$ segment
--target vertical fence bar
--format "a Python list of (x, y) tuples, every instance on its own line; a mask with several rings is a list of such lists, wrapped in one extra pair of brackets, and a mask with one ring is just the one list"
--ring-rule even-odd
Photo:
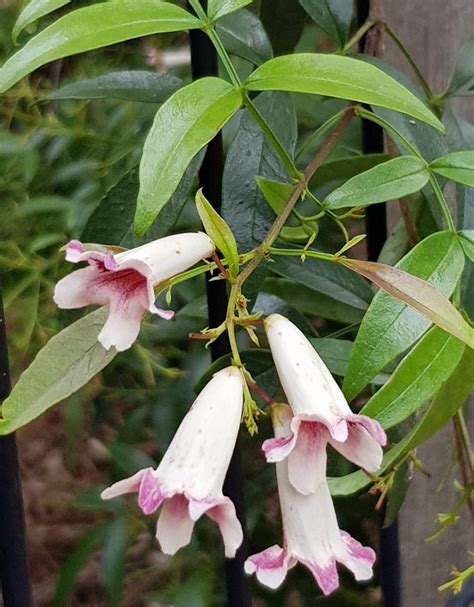
[[(21, 484), (15, 434), (0, 437), (0, 577), (3, 600), (3, 607), (30, 607), (32, 603), (31, 591), (26, 549), (26, 539)], [(3, 307), (2, 292), (0, 283), (0, 403), (7, 397), (11, 389), (10, 382), (5, 320)]]
[[(384, 513), (382, 512), (380, 524), (379, 539), (380, 543), (379, 558), (379, 571), (383, 600), (383, 607), (401, 607), (401, 575), (398, 524), (397, 519), (388, 527), (383, 527), (383, 519)], [(376, 261), (387, 238), (387, 217), (385, 204), (370, 205), (366, 211), (366, 227), (368, 260)], [(378, 125), (366, 120), (362, 120), (362, 148), (364, 153), (379, 153), (384, 151), (384, 136), (383, 129)], [(375, 1), (380, 5), (384, 0), (357, 0), (357, 20), (359, 26), (363, 25), (367, 19)], [(360, 42), (359, 49), (361, 53), (365, 51), (366, 41), (364, 36)]]
[[(215, 209), (219, 212), (221, 205), (222, 179), (224, 160), (222, 138), (220, 134), (209, 143), (199, 174), (200, 182), (205, 194)], [(250, 607), (251, 601), (249, 583), (243, 568), (245, 557), (245, 540), (233, 559), (226, 559), (225, 564), (227, 595), (229, 607)], [(191, 45), (191, 61), (193, 80), (205, 76), (215, 76), (219, 73), (216, 53), (207, 35), (198, 30), (194, 30), (190, 33)], [(243, 479), (239, 441), (237, 442), (224, 484), (224, 492), (233, 502), (245, 533), (245, 514), (243, 484)], [(207, 277), (207, 298), (208, 304), (209, 326), (214, 327), (219, 325), (226, 319), (227, 297), (226, 285), (225, 281), (210, 281), (211, 276)], [(230, 346), (225, 333), (210, 345), (212, 361), (230, 352)]]

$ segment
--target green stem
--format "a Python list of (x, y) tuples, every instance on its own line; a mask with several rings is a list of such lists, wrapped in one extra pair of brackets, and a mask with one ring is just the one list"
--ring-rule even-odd
[(196, 13), (197, 17), (204, 23), (202, 24), (206, 24), (208, 23), (208, 19), (206, 14), (199, 1), (200, 0), (189, 0), (189, 3)]
[(445, 223), (449, 231), (455, 232), (456, 230), (448, 205), (440, 186), (435, 175), (430, 172), (430, 176), (429, 180), (432, 187), (434, 193), (438, 201), (442, 211)]
[(348, 50), (362, 38), (365, 34), (375, 23), (369, 19), (361, 26), (343, 48), (342, 50), (342, 54), (346, 54)]
[(433, 97), (433, 93), (428, 83), (421, 72), (413, 58), (405, 46), (399, 38), (391, 28), (386, 24), (384, 28), (386, 32), (402, 53), (410, 65), (420, 84), (428, 100), (431, 101)]
[(289, 155), (267, 121), (249, 97), (247, 93), (243, 93), (243, 102), (253, 117), (272, 144), (275, 150), (285, 165), (292, 178), (298, 180), (301, 178), (301, 173), (297, 168), (294, 162)]
[(408, 150), (425, 164), (430, 174), (429, 181), (441, 209), (447, 229), (454, 232), (455, 228), (449, 209), (447, 202), (443, 194), (436, 177), (430, 170), (428, 164), (419, 151), (407, 138), (388, 122), (382, 118), (358, 105), (355, 111), (357, 115), (373, 122), (385, 129), (390, 134), (400, 141)]
[(233, 84), (236, 89), (241, 90), (242, 86), (240, 79), (236, 70), (229, 56), (222, 43), (213, 26), (209, 26), (205, 31), (211, 40)]
[(338, 259), (335, 255), (321, 252), (315, 251), (311, 249), (283, 249), (279, 248), (269, 247), (268, 252), (273, 255), (286, 256), (296, 256), (300, 257), (303, 255), (307, 257), (330, 261), (337, 261)]

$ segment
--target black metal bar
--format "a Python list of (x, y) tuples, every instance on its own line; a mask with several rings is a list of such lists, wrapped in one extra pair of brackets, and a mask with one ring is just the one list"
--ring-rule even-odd
[[(199, 175), (201, 185), (206, 196), (216, 210), (220, 212), (221, 202), (223, 166), (224, 162), (222, 138), (219, 134), (208, 145)], [(243, 568), (246, 555), (245, 541), (233, 559), (226, 559), (225, 567), (228, 603), (229, 607), (250, 607), (251, 599), (249, 583)], [(197, 29), (190, 33), (191, 43), (191, 62), (193, 79), (218, 74), (218, 66), (216, 53), (207, 35)], [(240, 446), (237, 442), (224, 484), (224, 492), (233, 502), (236, 508), (237, 515), (242, 524), (245, 534), (245, 515), (243, 481)], [(226, 317), (227, 304), (227, 296), (226, 285), (224, 281), (210, 281), (211, 276), (208, 276), (207, 287), (207, 294), (209, 321), (209, 326), (214, 327), (220, 325)], [(211, 346), (211, 358), (215, 360), (230, 352), (230, 346), (226, 335), (222, 335)]]
[[(383, 599), (383, 607), (401, 607), (401, 573), (398, 525), (397, 519), (389, 527), (383, 527), (384, 512), (381, 513), (379, 539), (380, 544), (379, 555), (379, 575)], [(369, 260), (376, 261), (387, 238), (387, 217), (385, 203), (368, 206), (366, 213), (367, 252)], [(364, 153), (379, 153), (384, 151), (384, 137), (383, 130), (379, 125), (367, 120), (362, 120), (362, 148)], [(363, 25), (369, 16), (370, 6), (370, 0), (357, 0), (357, 18), (358, 26)], [(365, 37), (360, 40), (359, 48), (360, 52), (364, 52), (365, 42)]]
[[(4, 607), (28, 607), (32, 605), (32, 600), (29, 571), (26, 548), (26, 538), (20, 475), (15, 434), (0, 437), (0, 577)], [(0, 284), (0, 402), (6, 398), (11, 391), (5, 321), (1, 287)]]

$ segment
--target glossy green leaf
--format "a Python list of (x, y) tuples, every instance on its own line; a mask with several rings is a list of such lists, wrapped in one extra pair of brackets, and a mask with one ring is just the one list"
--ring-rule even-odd
[(419, 190), (428, 182), (429, 172), (424, 162), (415, 156), (401, 156), (378, 165), (352, 178), (328, 195), (323, 202), (324, 207), (331, 209), (349, 207), (362, 206), (389, 201), (411, 194)]
[(30, 0), (22, 10), (12, 30), (12, 38), (15, 43), (19, 35), (26, 27), (42, 17), (68, 4), (72, 0)]
[[(428, 163), (435, 159), (445, 155), (448, 151), (446, 136), (437, 131), (435, 131), (426, 124), (420, 121), (403, 114), (382, 108), (378, 107), (373, 107), (374, 113), (387, 122), (410, 143), (419, 151), (423, 159)], [(425, 201), (433, 216), (439, 229), (444, 229), (444, 219), (437, 199), (433, 192), (431, 185), (426, 185), (422, 191)], [(412, 152), (389, 129), (385, 129), (397, 150), (398, 150), (400, 155)], [(444, 181), (440, 181), (441, 188)]]
[[(380, 370), (415, 343), (429, 327), (432, 322), (414, 309), (381, 290), (375, 296), (362, 322), (355, 342), (344, 383), (344, 392), (351, 401)], [(430, 282), (445, 296), (450, 296), (461, 275), (464, 263), (464, 255), (455, 234), (448, 232), (440, 232), (432, 235), (422, 241), (407, 254), (396, 267)]]
[(264, 0), (261, 4), (260, 15), (263, 25), (269, 36), (275, 56), (292, 52), (299, 40), (303, 31), (304, 25), (307, 17), (305, 12), (296, 0)]
[(372, 298), (372, 292), (368, 284), (356, 274), (341, 266), (328, 261), (308, 258), (303, 262), (298, 258), (290, 257), (275, 257), (271, 267), (273, 272), (297, 282), (317, 292), (327, 296), (338, 302), (343, 303), (360, 310), (365, 311)]
[(83, 242), (102, 242), (112, 245), (133, 248), (145, 243), (165, 236), (170, 233), (178, 219), (189, 197), (204, 155), (204, 149), (191, 162), (169, 202), (161, 212), (159, 218), (154, 222), (149, 230), (145, 239), (135, 237), (133, 229), (134, 217), (139, 186), (138, 171), (137, 167), (128, 172), (115, 184), (111, 187), (97, 207), (90, 216), (80, 236)]
[(464, 42), (459, 49), (456, 62), (452, 76), (451, 81), (445, 94), (449, 96), (461, 96), (474, 94), (474, 34)]
[(197, 210), (206, 232), (211, 239), (224, 256), (228, 263), (228, 267), (232, 276), (237, 276), (239, 265), (237, 245), (234, 237), (229, 227), (205, 197), (201, 189), (197, 192), (195, 201)]
[(360, 413), (376, 418), (386, 430), (399, 423), (408, 417), (420, 407), (430, 400), (452, 373), (459, 363), (465, 348), (464, 344), (454, 337), (434, 326), (407, 355), (399, 365), (389, 380), (367, 403)]
[[(259, 189), (255, 180), (256, 175), (284, 182), (289, 178), (287, 170), (259, 126), (246, 109), (239, 114), (240, 121), (234, 137), (229, 147), (223, 174), (223, 186), (222, 215), (230, 227), (241, 251), (247, 251), (259, 245), (270, 227), (274, 219), (274, 213), (268, 205)], [(254, 102), (280, 140), (289, 154), (293, 156), (297, 138), (296, 117), (292, 101), (289, 95), (282, 93), (266, 93), (257, 97)], [(246, 296), (254, 300), (265, 273), (265, 266), (261, 264), (244, 285)]]
[(326, 162), (318, 168), (311, 182), (319, 186), (322, 184), (330, 184), (345, 181), (382, 163), (389, 160), (388, 154), (368, 154), (360, 156), (347, 156)]
[[(456, 369), (442, 386), (419, 421), (405, 437), (393, 447), (385, 453), (381, 467), (377, 473), (382, 474), (401, 458), (407, 452), (413, 449), (430, 438), (442, 428), (460, 408), (464, 404), (474, 388), (474, 376), (472, 372), (474, 365), (474, 350), (465, 347), (463, 356)], [(350, 495), (362, 490), (372, 483), (371, 479), (360, 470), (343, 477), (337, 478), (328, 478), (331, 495), (339, 496)]]
[(220, 18), (228, 14), (232, 13), (241, 9), (249, 4), (254, 0), (208, 0), (208, 8), (207, 13), (211, 20), (215, 20)]
[(108, 525), (101, 525), (92, 527), (75, 545), (63, 564), (60, 571), (54, 597), (52, 601), (52, 607), (67, 607), (70, 603), (70, 596), (74, 590), (77, 578), (81, 570), (87, 563), (94, 552), (98, 549), (104, 538)]
[(183, 85), (183, 81), (171, 75), (142, 70), (130, 71), (112, 72), (89, 78), (75, 81), (60, 88), (46, 95), (43, 99), (48, 100), (77, 99), (116, 99), (152, 103), (162, 103)]
[(465, 253), (470, 260), (474, 262), (474, 229), (470, 230), (462, 230), (459, 234), (459, 240), (462, 247)]
[(435, 160), (430, 163), (430, 168), (435, 172), (449, 179), (453, 180), (471, 187), (474, 187), (474, 150), (453, 152)]
[(397, 268), (374, 262), (368, 262), (349, 259), (343, 261), (344, 265), (354, 270), (369, 279), (393, 297), (407, 304), (425, 316), (432, 322), (470, 346), (474, 348), (474, 329), (464, 319), (460, 313), (447, 298), (429, 282)]
[(237, 91), (227, 82), (218, 78), (208, 77), (196, 81), (180, 89), (160, 107), (155, 117), (154, 122), (145, 142), (140, 167), (140, 187), (135, 218), (135, 230), (138, 235), (143, 235), (169, 200), (175, 190), (192, 158), (214, 137), (241, 105), (241, 93)]
[(108, 312), (105, 308), (101, 308), (80, 319), (50, 339), (27, 369), (23, 372), (8, 398), (4, 401), (1, 409), (0, 434), (8, 434), (25, 425), (39, 416), (52, 406), (77, 391), (113, 360), (117, 353), (115, 349), (105, 350), (96, 338), (104, 325)]
[(292, 185), (274, 180), (264, 178), (260, 176), (256, 176), (255, 179), (259, 188), (269, 205), (274, 210), (275, 214), (279, 214), (282, 210), (290, 197), (294, 189)]
[(273, 294), (281, 298), (302, 313), (340, 322), (345, 324), (358, 323), (362, 320), (365, 309), (357, 308), (311, 289), (300, 283), (288, 279), (271, 277), (266, 279), (262, 286), (262, 290), (266, 293)]
[(157, 0), (142, 0), (138, 3), (134, 0), (110, 0), (75, 10), (59, 19), (34, 37), (4, 64), (0, 70), (0, 93), (4, 92), (25, 76), (41, 66), (54, 60), (151, 34), (195, 29), (201, 26), (200, 21), (181, 8), (170, 3)]
[(255, 65), (259, 65), (272, 57), (272, 47), (267, 35), (260, 21), (255, 14), (247, 10), (242, 10), (236, 13), (226, 16), (220, 20), (216, 25), (216, 30), (224, 46), (228, 52), (247, 60)]
[(351, 100), (380, 106), (402, 112), (419, 119), (442, 131), (444, 127), (434, 115), (418, 98), (392, 78), (373, 65), (348, 57), (338, 55), (305, 53), (274, 58), (257, 68), (246, 81), (245, 87), (250, 90), (280, 90), (292, 92), (310, 93)]
[(343, 48), (346, 42), (352, 17), (353, 7), (353, 3), (349, 0), (299, 0), (299, 2), (319, 27), (335, 41), (339, 49)]

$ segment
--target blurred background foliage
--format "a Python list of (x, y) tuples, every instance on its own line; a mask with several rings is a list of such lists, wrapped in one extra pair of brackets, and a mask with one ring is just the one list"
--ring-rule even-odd
[[(211, 361), (201, 342), (188, 341), (188, 332), (202, 329), (207, 323), (204, 281), (200, 278), (174, 288), (172, 306), (179, 313), (170, 324), (155, 318), (144, 324), (139, 342), (109, 365), (92, 383), (19, 434), (36, 605), (100, 605), (115, 606), (170, 605), (196, 607), (225, 605), (223, 551), (214, 526), (204, 519), (195, 528), (192, 543), (173, 558), (162, 556), (154, 539), (155, 517), (143, 517), (131, 499), (102, 503), (98, 493), (109, 483), (159, 461), (184, 414), (195, 397), (195, 385)], [(13, 376), (17, 377), (47, 340), (83, 312), (57, 310), (51, 298), (55, 282), (68, 271), (59, 248), (69, 239), (93, 232), (89, 218), (112, 187), (117, 197), (133, 194), (134, 182), (119, 182), (138, 164), (145, 135), (156, 111), (157, 104), (119, 99), (43, 99), (50, 92), (73, 81), (122, 70), (144, 69), (190, 80), (187, 36), (175, 34), (147, 38), (49, 64), (0, 99), (0, 270), (3, 282)], [(308, 276), (294, 277), (294, 263), (282, 261), (277, 273), (269, 271), (256, 305), (265, 312), (282, 311), (317, 336), (343, 339), (336, 348), (328, 342), (332, 365), (343, 375), (348, 349), (373, 291), (361, 280), (353, 279), (353, 293), (359, 297), (357, 306), (338, 300), (338, 295), (317, 291)], [(264, 420), (257, 441), (242, 435), (247, 507), (247, 526), (252, 553), (279, 541), (281, 533), (274, 468), (265, 464), (259, 447), (270, 428)], [(341, 607), (378, 605), (380, 600), (377, 578), (366, 584), (356, 584), (346, 571), (341, 571), (341, 589), (324, 600), (307, 570), (300, 567), (293, 569), (281, 591), (269, 592), (252, 581), (255, 604), (273, 607), (326, 604)], [(281, 20), (273, 1), (252, 4), (266, 26), (275, 53), (335, 48), (330, 38), (310, 20), (296, 2), (292, 18)], [(387, 157), (361, 158), (360, 122), (355, 119), (322, 170), (316, 195), (320, 198), (344, 180)], [(376, 548), (378, 523), (374, 495), (335, 500), (341, 527)], [(337, 100), (302, 95), (291, 97), (279, 94), (278, 103), (296, 107), (299, 143), (345, 104)], [(20, 7), (18, 0), (1, 0), (0, 5), (0, 62), (14, 50), (10, 34)], [(321, 221), (317, 245), (336, 252), (344, 240), (335, 223)], [(258, 356), (250, 366), (260, 385), (274, 394), (276, 381), (267, 358)], [(199, 228), (188, 184), (187, 204), (174, 225), (171, 218), (167, 227), (175, 231)], [(409, 248), (403, 233), (385, 250), (386, 262), (395, 263)], [(428, 209), (418, 213), (420, 236), (431, 232), (436, 224)], [(241, 112), (224, 129), (225, 145), (228, 149), (243, 117)], [(232, 42), (238, 71), (247, 74), (252, 65)], [(335, 457), (330, 462), (332, 475), (349, 472), (348, 464)], [(270, 42), (264, 37), (254, 52), (271, 55)], [(302, 159), (314, 153), (315, 145), (309, 142)], [(350, 235), (363, 230), (355, 221)], [(251, 346), (241, 337), (243, 348)]]

